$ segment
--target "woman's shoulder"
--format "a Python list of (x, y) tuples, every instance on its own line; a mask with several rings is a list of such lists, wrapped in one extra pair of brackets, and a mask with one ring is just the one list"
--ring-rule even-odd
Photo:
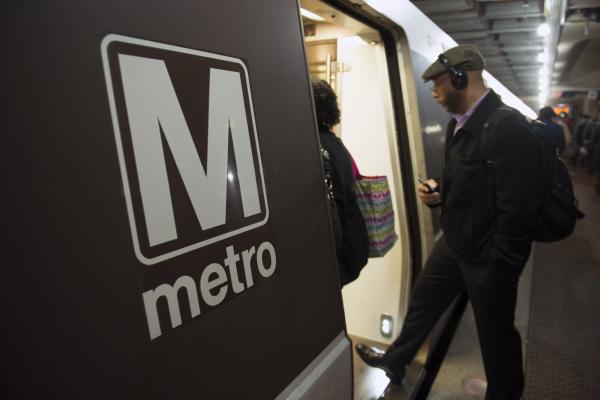
[(330, 132), (325, 131), (321, 131), (319, 134), (321, 143), (321, 145), (331, 152), (336, 150), (338, 151), (344, 148), (344, 146), (340, 139), (334, 134)]

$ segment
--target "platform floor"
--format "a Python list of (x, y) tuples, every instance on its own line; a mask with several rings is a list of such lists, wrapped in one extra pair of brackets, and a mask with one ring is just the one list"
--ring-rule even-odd
[(531, 303), (531, 312), (526, 364), (526, 379), (525, 400), (581, 399), (600, 399), (600, 196), (594, 192), (590, 175), (582, 168), (572, 167), (571, 172), (582, 211), (586, 214), (586, 218), (578, 222), (574, 234), (565, 240), (557, 243), (537, 245), (534, 263)]

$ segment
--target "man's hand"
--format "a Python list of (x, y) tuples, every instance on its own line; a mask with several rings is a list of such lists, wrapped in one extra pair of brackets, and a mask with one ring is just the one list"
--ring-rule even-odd
[(425, 183), (421, 183), (417, 185), (417, 193), (418, 195), (424, 203), (430, 206), (438, 205), (441, 201), (441, 195), (438, 190), (436, 191), (438, 187), (438, 183), (432, 179), (428, 179)]

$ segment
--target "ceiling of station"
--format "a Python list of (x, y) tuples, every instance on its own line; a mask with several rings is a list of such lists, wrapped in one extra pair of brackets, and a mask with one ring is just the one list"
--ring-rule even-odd
[[(460, 44), (477, 44), (487, 61), (487, 70), (514, 93), (536, 110), (542, 101), (551, 103), (552, 99), (544, 101), (539, 98), (541, 69), (545, 64), (537, 58), (540, 53), (547, 53), (546, 67), (551, 98), (563, 97), (563, 93), (577, 93), (600, 89), (600, 10), (600, 0), (412, 0), (414, 4)], [(549, 24), (551, 33), (545, 37), (538, 35), (538, 28), (544, 21)]]

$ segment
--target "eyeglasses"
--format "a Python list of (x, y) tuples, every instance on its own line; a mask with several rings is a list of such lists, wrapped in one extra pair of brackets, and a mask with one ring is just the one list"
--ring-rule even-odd
[(441, 85), (443, 83), (448, 79), (450, 78), (450, 75), (446, 74), (444, 77), (438, 80), (435, 80), (431, 83), (433, 83), (432, 87), (430, 88), (432, 92), (435, 92)]

